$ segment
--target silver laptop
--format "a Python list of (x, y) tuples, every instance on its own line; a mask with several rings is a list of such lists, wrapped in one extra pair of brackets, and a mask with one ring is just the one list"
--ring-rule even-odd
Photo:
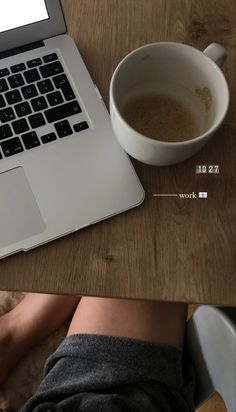
[(112, 131), (109, 116), (98, 90), (92, 81), (73, 40), (66, 33), (66, 26), (59, 0), (0, 0), (0, 242), (0, 259), (20, 251), (26, 251), (35, 247), (139, 205), (144, 200), (144, 192), (130, 161), (119, 145)]

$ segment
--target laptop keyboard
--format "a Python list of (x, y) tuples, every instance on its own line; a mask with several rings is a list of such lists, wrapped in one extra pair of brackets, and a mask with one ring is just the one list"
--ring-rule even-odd
[[(0, 69), (0, 159), (11, 156), (24, 151), (31, 150), (39, 146), (84, 130), (89, 127), (87, 121), (73, 122), (73, 126), (69, 121), (71, 116), (81, 113), (81, 108), (56, 53), (52, 53), (41, 57), (35, 58), (24, 63), (20, 63), (7, 68)], [(40, 127), (45, 126), (47, 123), (52, 125), (51, 132), (42, 135)]]

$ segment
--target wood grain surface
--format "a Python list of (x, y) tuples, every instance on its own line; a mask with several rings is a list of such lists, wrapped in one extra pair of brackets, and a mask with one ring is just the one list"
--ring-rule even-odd
[[(226, 120), (213, 139), (194, 157), (178, 165), (169, 167), (153, 167), (132, 161), (146, 192), (146, 199), (142, 206), (30, 252), (13, 256), (0, 262), (0, 290), (29, 290), (45, 292), (169, 300), (231, 305), (236, 305), (236, 284), (234, 256), (236, 210), (235, 201), (236, 75), (236, 31), (235, 26), (236, 0), (66, 0), (62, 0), (69, 33), (77, 44), (93, 80), (98, 87), (107, 106), (110, 79), (117, 64), (131, 50), (147, 43), (159, 41), (174, 41), (186, 43), (202, 50), (211, 42), (219, 42), (227, 49), (228, 57), (223, 69), (230, 88), (231, 104)], [(153, 193), (190, 193), (207, 190), (209, 199), (155, 198)], [(197, 164), (220, 165), (219, 175), (197, 175), (194, 170)]]

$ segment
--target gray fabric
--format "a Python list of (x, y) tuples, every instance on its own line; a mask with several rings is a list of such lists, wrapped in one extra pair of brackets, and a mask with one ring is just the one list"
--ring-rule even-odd
[[(98, 335), (77, 334), (66, 338), (55, 352), (50, 356), (45, 365), (45, 377), (34, 396), (27, 403), (19, 412), (74, 412), (78, 411), (83, 412), (187, 412), (194, 411), (193, 399), (194, 381), (194, 373), (187, 363), (182, 361), (182, 352), (172, 347), (166, 347), (140, 340), (117, 337)], [(187, 367), (183, 368), (184, 363)]]

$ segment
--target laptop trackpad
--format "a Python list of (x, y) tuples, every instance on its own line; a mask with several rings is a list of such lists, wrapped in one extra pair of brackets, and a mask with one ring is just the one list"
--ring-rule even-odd
[(31, 189), (24, 171), (22, 167), (17, 167), (17, 168), (1, 173), (0, 174), (0, 249), (35, 235), (45, 230), (45, 224), (35, 198)]

